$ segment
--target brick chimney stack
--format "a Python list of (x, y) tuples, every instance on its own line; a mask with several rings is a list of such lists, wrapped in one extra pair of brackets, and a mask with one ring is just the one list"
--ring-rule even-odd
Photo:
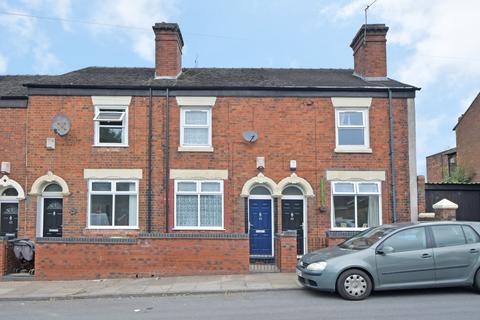
[(389, 28), (383, 24), (368, 24), (361, 27), (353, 39), (350, 45), (353, 50), (354, 62), (354, 72), (355, 74), (364, 78), (383, 78), (387, 77), (386, 43), (386, 35)]
[(167, 79), (171, 78), (175, 78), (181, 73), (182, 67), (182, 49), (184, 44), (181, 32), (177, 23), (167, 23), (163, 22), (161, 23), (157, 23), (152, 27), (155, 34), (155, 78), (163, 78)]

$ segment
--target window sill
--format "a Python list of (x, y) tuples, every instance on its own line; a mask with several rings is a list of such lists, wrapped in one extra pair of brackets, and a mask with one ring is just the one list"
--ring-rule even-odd
[[(343, 239), (350, 238), (362, 232), (365, 229), (360, 229), (354, 228), (356, 229), (350, 228), (333, 228), (331, 229), (326, 231), (326, 234), (328, 238), (333, 239)], [(343, 229), (341, 230), (337, 230), (339, 229)], [(343, 230), (344, 229), (348, 229), (347, 230)]]
[(179, 146), (178, 149), (179, 152), (213, 152), (214, 150), (214, 148), (210, 146), (202, 146), (198, 147), (190, 146)]
[(130, 227), (121, 227), (103, 226), (89, 226), (85, 228), (87, 229), (85, 230), (139, 230), (139, 228), (138, 226)]
[(354, 148), (342, 147), (338, 147), (333, 150), (337, 153), (372, 153), (372, 149), (370, 148)]
[(171, 230), (176, 231), (225, 231), (225, 229), (221, 227), (208, 227), (203, 228), (193, 227), (175, 227)]
[(334, 227), (328, 230), (331, 231), (352, 231), (357, 232), (366, 230), (369, 228), (358, 228), (348, 227), (344, 228), (340, 227)]
[(128, 148), (129, 146), (130, 145), (120, 144), (95, 144), (91, 146), (97, 148)]

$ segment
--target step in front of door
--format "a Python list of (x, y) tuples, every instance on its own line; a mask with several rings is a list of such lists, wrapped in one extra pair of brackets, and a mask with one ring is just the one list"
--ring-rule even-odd
[(250, 259), (250, 272), (253, 273), (270, 273), (279, 272), (279, 270), (275, 263), (275, 259), (271, 257), (267, 257), (263, 258), (256, 257)]

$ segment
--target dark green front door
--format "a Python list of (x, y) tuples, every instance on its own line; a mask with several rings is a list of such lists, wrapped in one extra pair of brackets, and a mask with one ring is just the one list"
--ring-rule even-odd
[(18, 229), (18, 203), (1, 202), (0, 207), (0, 236), (5, 236), (16, 237)]
[(282, 202), (282, 231), (295, 231), (297, 234), (297, 255), (304, 255), (304, 227), (303, 204), (303, 200), (297, 200), (283, 199)]
[(44, 216), (43, 237), (62, 237), (63, 221), (63, 198), (44, 198)]

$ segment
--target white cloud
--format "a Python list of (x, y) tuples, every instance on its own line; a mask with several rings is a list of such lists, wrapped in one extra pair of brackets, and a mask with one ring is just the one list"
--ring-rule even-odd
[[(37, 73), (51, 73), (56, 71), (64, 65), (62, 61), (56, 56), (51, 47), (51, 40), (48, 33), (38, 19), (24, 16), (14, 15), (4, 15), (0, 21), (0, 26), (7, 35), (14, 40), (9, 43), (11, 51), (8, 55), (17, 59), (20, 56), (33, 56), (32, 69)], [(30, 15), (35, 15), (39, 12), (46, 11), (50, 17), (58, 17), (64, 19), (68, 19), (71, 9), (71, 4), (70, 0), (47, 0), (21, 1), (13, 5), (5, 0), (0, 0), (0, 10), (2, 11)], [(64, 30), (68, 30), (68, 24), (62, 23)]]
[(0, 74), (5, 73), (6, 73), (7, 68), (8, 64), (7, 58), (5, 57), (1, 54), (0, 55)]
[[(369, 22), (377, 21), (386, 22), (390, 27), (387, 41), (407, 48), (412, 53), (406, 56), (399, 69), (393, 72), (400, 80), (424, 87), (434, 84), (438, 79), (455, 81), (459, 77), (473, 79), (480, 77), (480, 59), (478, 55), (480, 51), (480, 42), (475, 35), (476, 30), (480, 30), (480, 20), (477, 15), (480, 10), (480, 1), (476, 0), (439, 0), (379, 0), (369, 10)], [(354, 0), (344, 4), (330, 6), (322, 10), (322, 14), (327, 16), (334, 20), (344, 20), (352, 17), (362, 15), (366, 4), (372, 1)]]
[[(57, 17), (63, 19), (67, 19), (71, 18), (72, 9), (72, 5), (71, 0), (46, 0), (46, 6), (50, 7), (51, 11), (51, 14), (55, 17)], [(62, 21), (62, 26), (65, 31), (72, 31), (72, 29), (71, 24), (65, 21)]]
[(151, 28), (154, 22), (168, 22), (176, 10), (173, 0), (139, 0), (135, 1), (125, 0), (101, 0), (96, 2), (92, 9), (93, 13), (92, 20), (104, 23), (133, 27), (123, 29), (98, 26), (93, 26), (92, 29), (95, 33), (101, 33), (103, 37), (105, 33), (119, 37), (126, 37), (126, 40), (132, 45), (129, 45), (136, 54), (147, 61), (154, 61), (153, 32)]

